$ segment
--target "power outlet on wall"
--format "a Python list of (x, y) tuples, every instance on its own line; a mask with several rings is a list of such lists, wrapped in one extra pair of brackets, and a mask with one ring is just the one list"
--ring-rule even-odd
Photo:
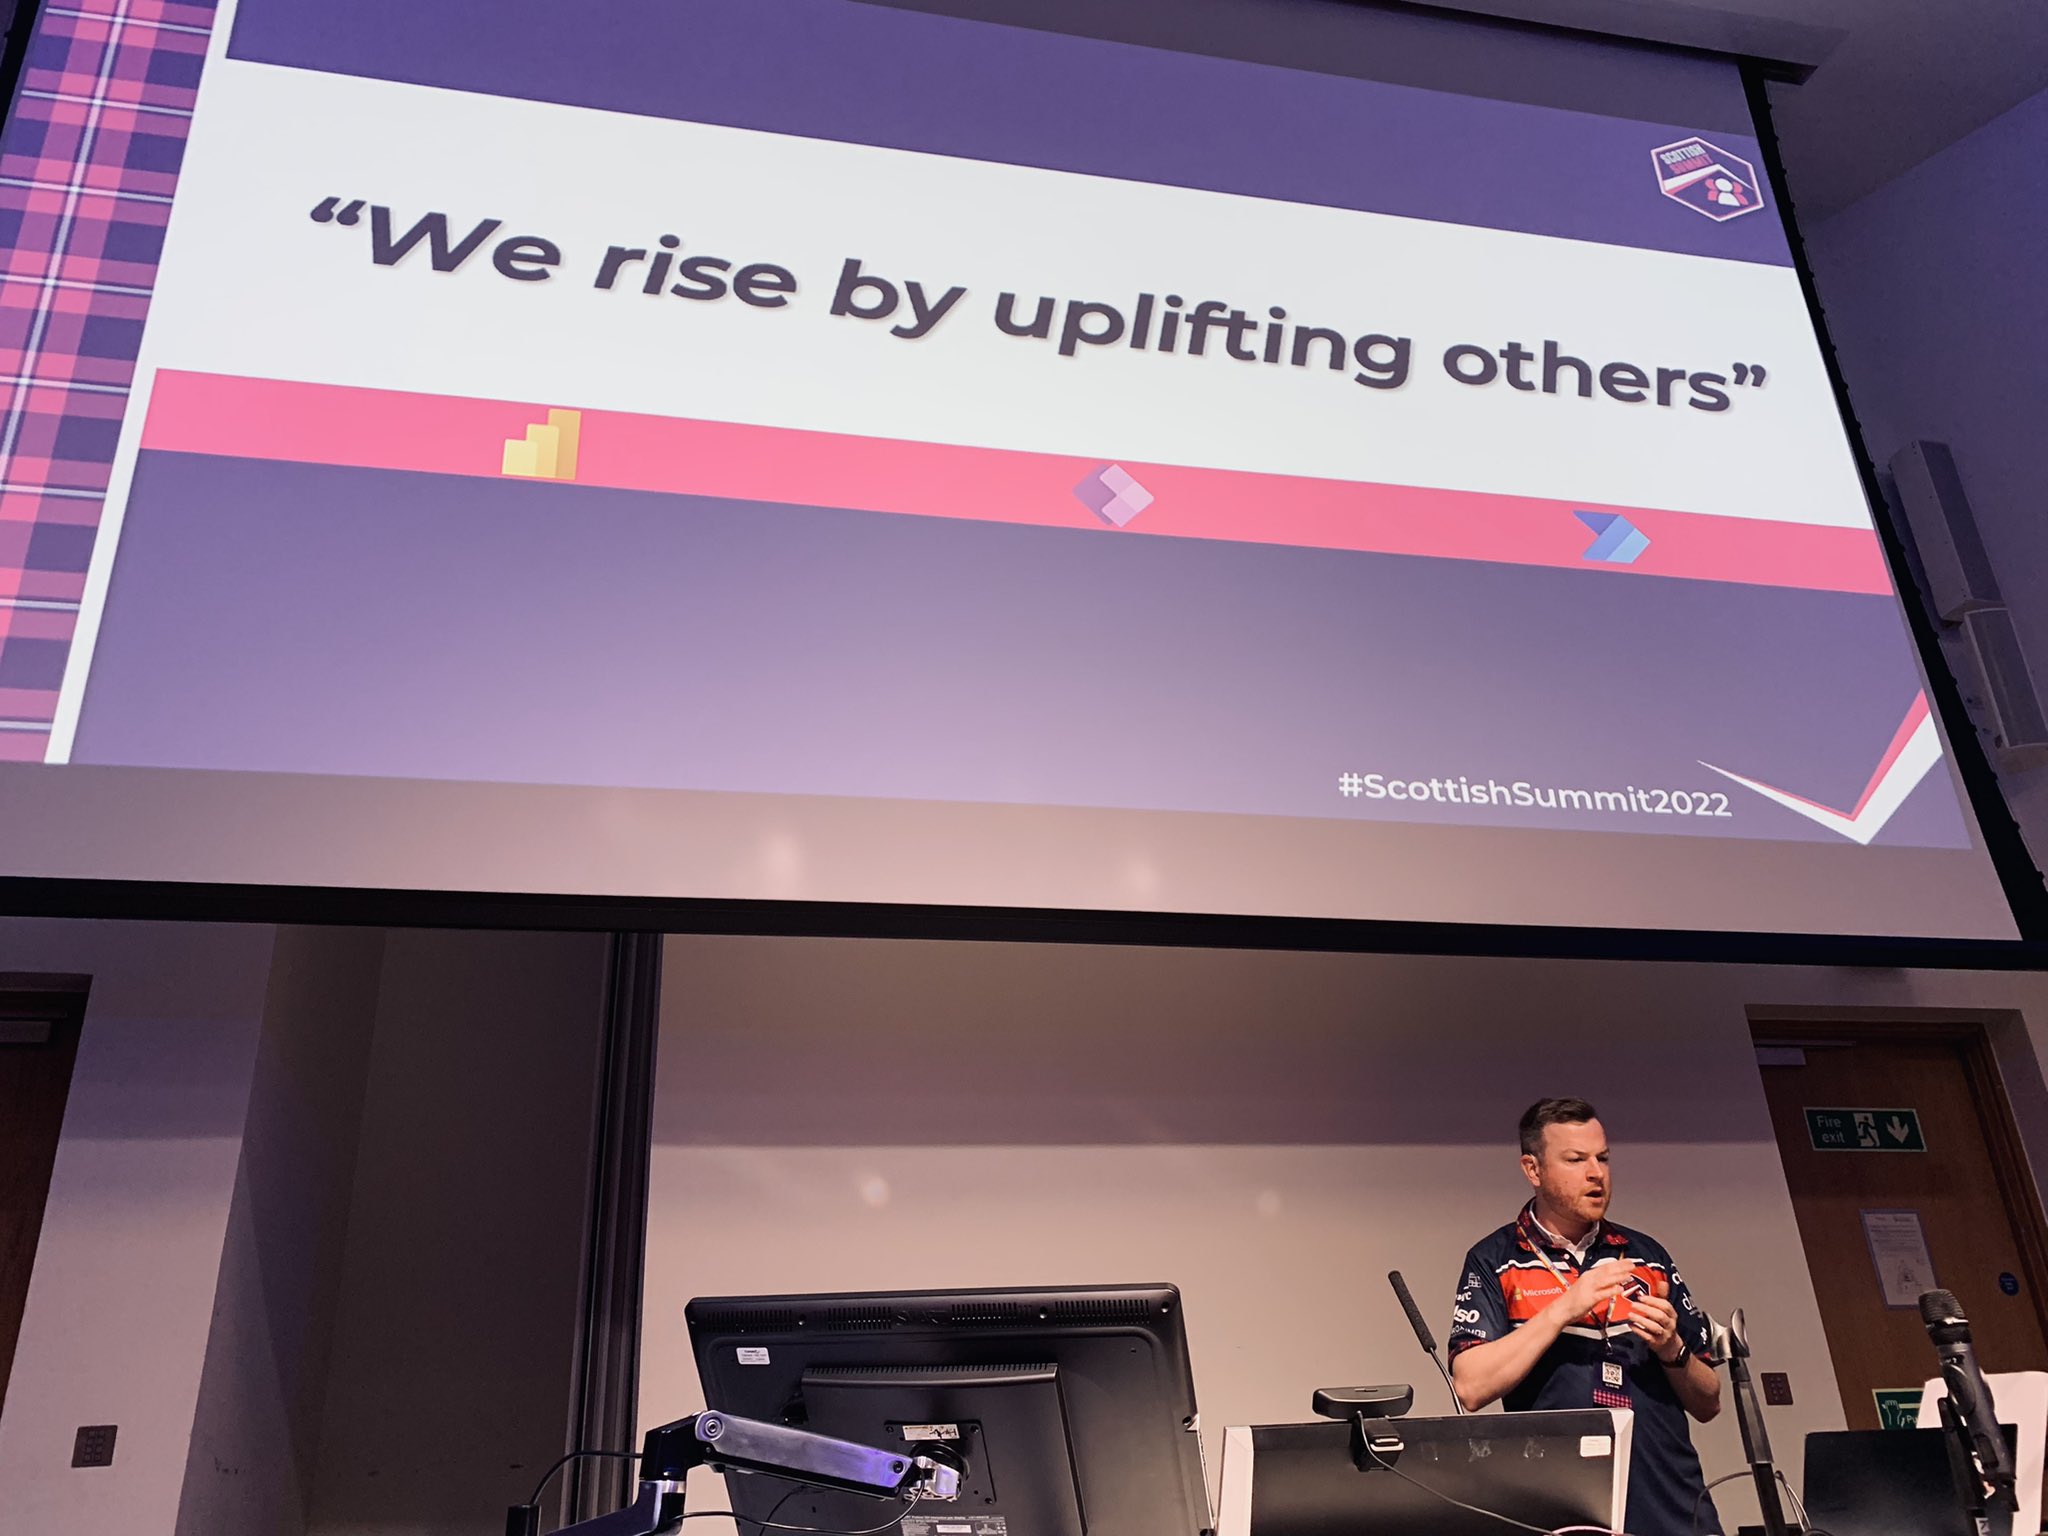
[(113, 1460), (117, 1426), (113, 1425), (79, 1426), (76, 1432), (72, 1462), (73, 1468), (110, 1466)]
[(1773, 1406), (1789, 1406), (1794, 1402), (1787, 1373), (1765, 1372), (1760, 1374), (1765, 1404)]

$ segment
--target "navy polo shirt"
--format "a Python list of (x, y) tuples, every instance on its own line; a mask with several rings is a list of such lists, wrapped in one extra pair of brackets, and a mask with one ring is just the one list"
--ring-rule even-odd
[[(1607, 1336), (1624, 1369), (1624, 1388), (1635, 1414), (1628, 1488), (1627, 1527), (1634, 1536), (1682, 1536), (1723, 1530), (1710, 1498), (1702, 1501), (1697, 1527), (1692, 1516), (1704, 1481), (1690, 1437), (1688, 1416), (1651, 1347), (1626, 1325), (1628, 1302), (1619, 1299)], [(1525, 1207), (1526, 1220), (1503, 1226), (1472, 1248), (1466, 1258), (1447, 1346), (1453, 1359), (1465, 1348), (1499, 1339), (1537, 1315), (1562, 1291), (1558, 1279), (1539, 1259), (1528, 1237), (1544, 1243), (1549, 1259), (1567, 1284), (1577, 1278), (1581, 1267), (1574, 1253), (1545, 1238)], [(1597, 1321), (1591, 1314), (1568, 1326), (1522, 1381), (1504, 1395), (1508, 1411), (1593, 1407), (1606, 1353)], [(1665, 1249), (1645, 1234), (1603, 1221), (1586, 1248), (1587, 1267), (1614, 1260), (1630, 1265), (1651, 1289), (1674, 1304), (1680, 1338), (1697, 1355), (1709, 1353), (1709, 1326)]]

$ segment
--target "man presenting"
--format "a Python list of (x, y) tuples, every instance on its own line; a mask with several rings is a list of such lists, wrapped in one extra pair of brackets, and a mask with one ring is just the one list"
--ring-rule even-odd
[(1706, 1422), (1720, 1410), (1719, 1378), (1702, 1357), (1708, 1347), (1709, 1327), (1664, 1248), (1648, 1236), (1605, 1220), (1612, 1190), (1607, 1140), (1592, 1105), (1577, 1099), (1545, 1099), (1530, 1107), (1520, 1121), (1521, 1168), (1535, 1194), (1516, 1219), (1481, 1241), (1467, 1255), (1449, 1341), (1456, 1395), (1469, 1411), (1503, 1398), (1509, 1411), (1596, 1407), (1631, 1408), (1635, 1415), (1626, 1522), (1632, 1536), (1686, 1536), (1721, 1529), (1691, 1443), (1686, 1414)]

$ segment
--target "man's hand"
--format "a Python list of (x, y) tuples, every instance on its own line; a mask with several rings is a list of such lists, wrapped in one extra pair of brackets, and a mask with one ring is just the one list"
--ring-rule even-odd
[(1525, 1378), (1566, 1327), (1578, 1324), (1587, 1314), (1609, 1308), (1633, 1273), (1629, 1264), (1613, 1261), (1589, 1268), (1530, 1321), (1501, 1338), (1463, 1348), (1451, 1362), (1457, 1396), (1468, 1411), (1475, 1411), (1501, 1397)]
[(1651, 1295), (1635, 1298), (1627, 1324), (1643, 1338), (1660, 1361), (1666, 1364), (1672, 1363), (1680, 1353), (1681, 1343), (1677, 1329), (1677, 1311), (1669, 1300)]
[(1570, 1326), (1589, 1314), (1608, 1308), (1633, 1274), (1631, 1267), (1619, 1262), (1610, 1262), (1587, 1269), (1549, 1306), (1559, 1314), (1558, 1320), (1561, 1326)]

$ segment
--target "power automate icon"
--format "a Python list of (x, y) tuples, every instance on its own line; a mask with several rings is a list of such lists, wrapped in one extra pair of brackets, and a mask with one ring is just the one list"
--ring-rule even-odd
[(1719, 223), (1759, 210), (1764, 200), (1755, 167), (1748, 161), (1700, 137), (1691, 137), (1651, 151), (1659, 188), (1665, 196)]

